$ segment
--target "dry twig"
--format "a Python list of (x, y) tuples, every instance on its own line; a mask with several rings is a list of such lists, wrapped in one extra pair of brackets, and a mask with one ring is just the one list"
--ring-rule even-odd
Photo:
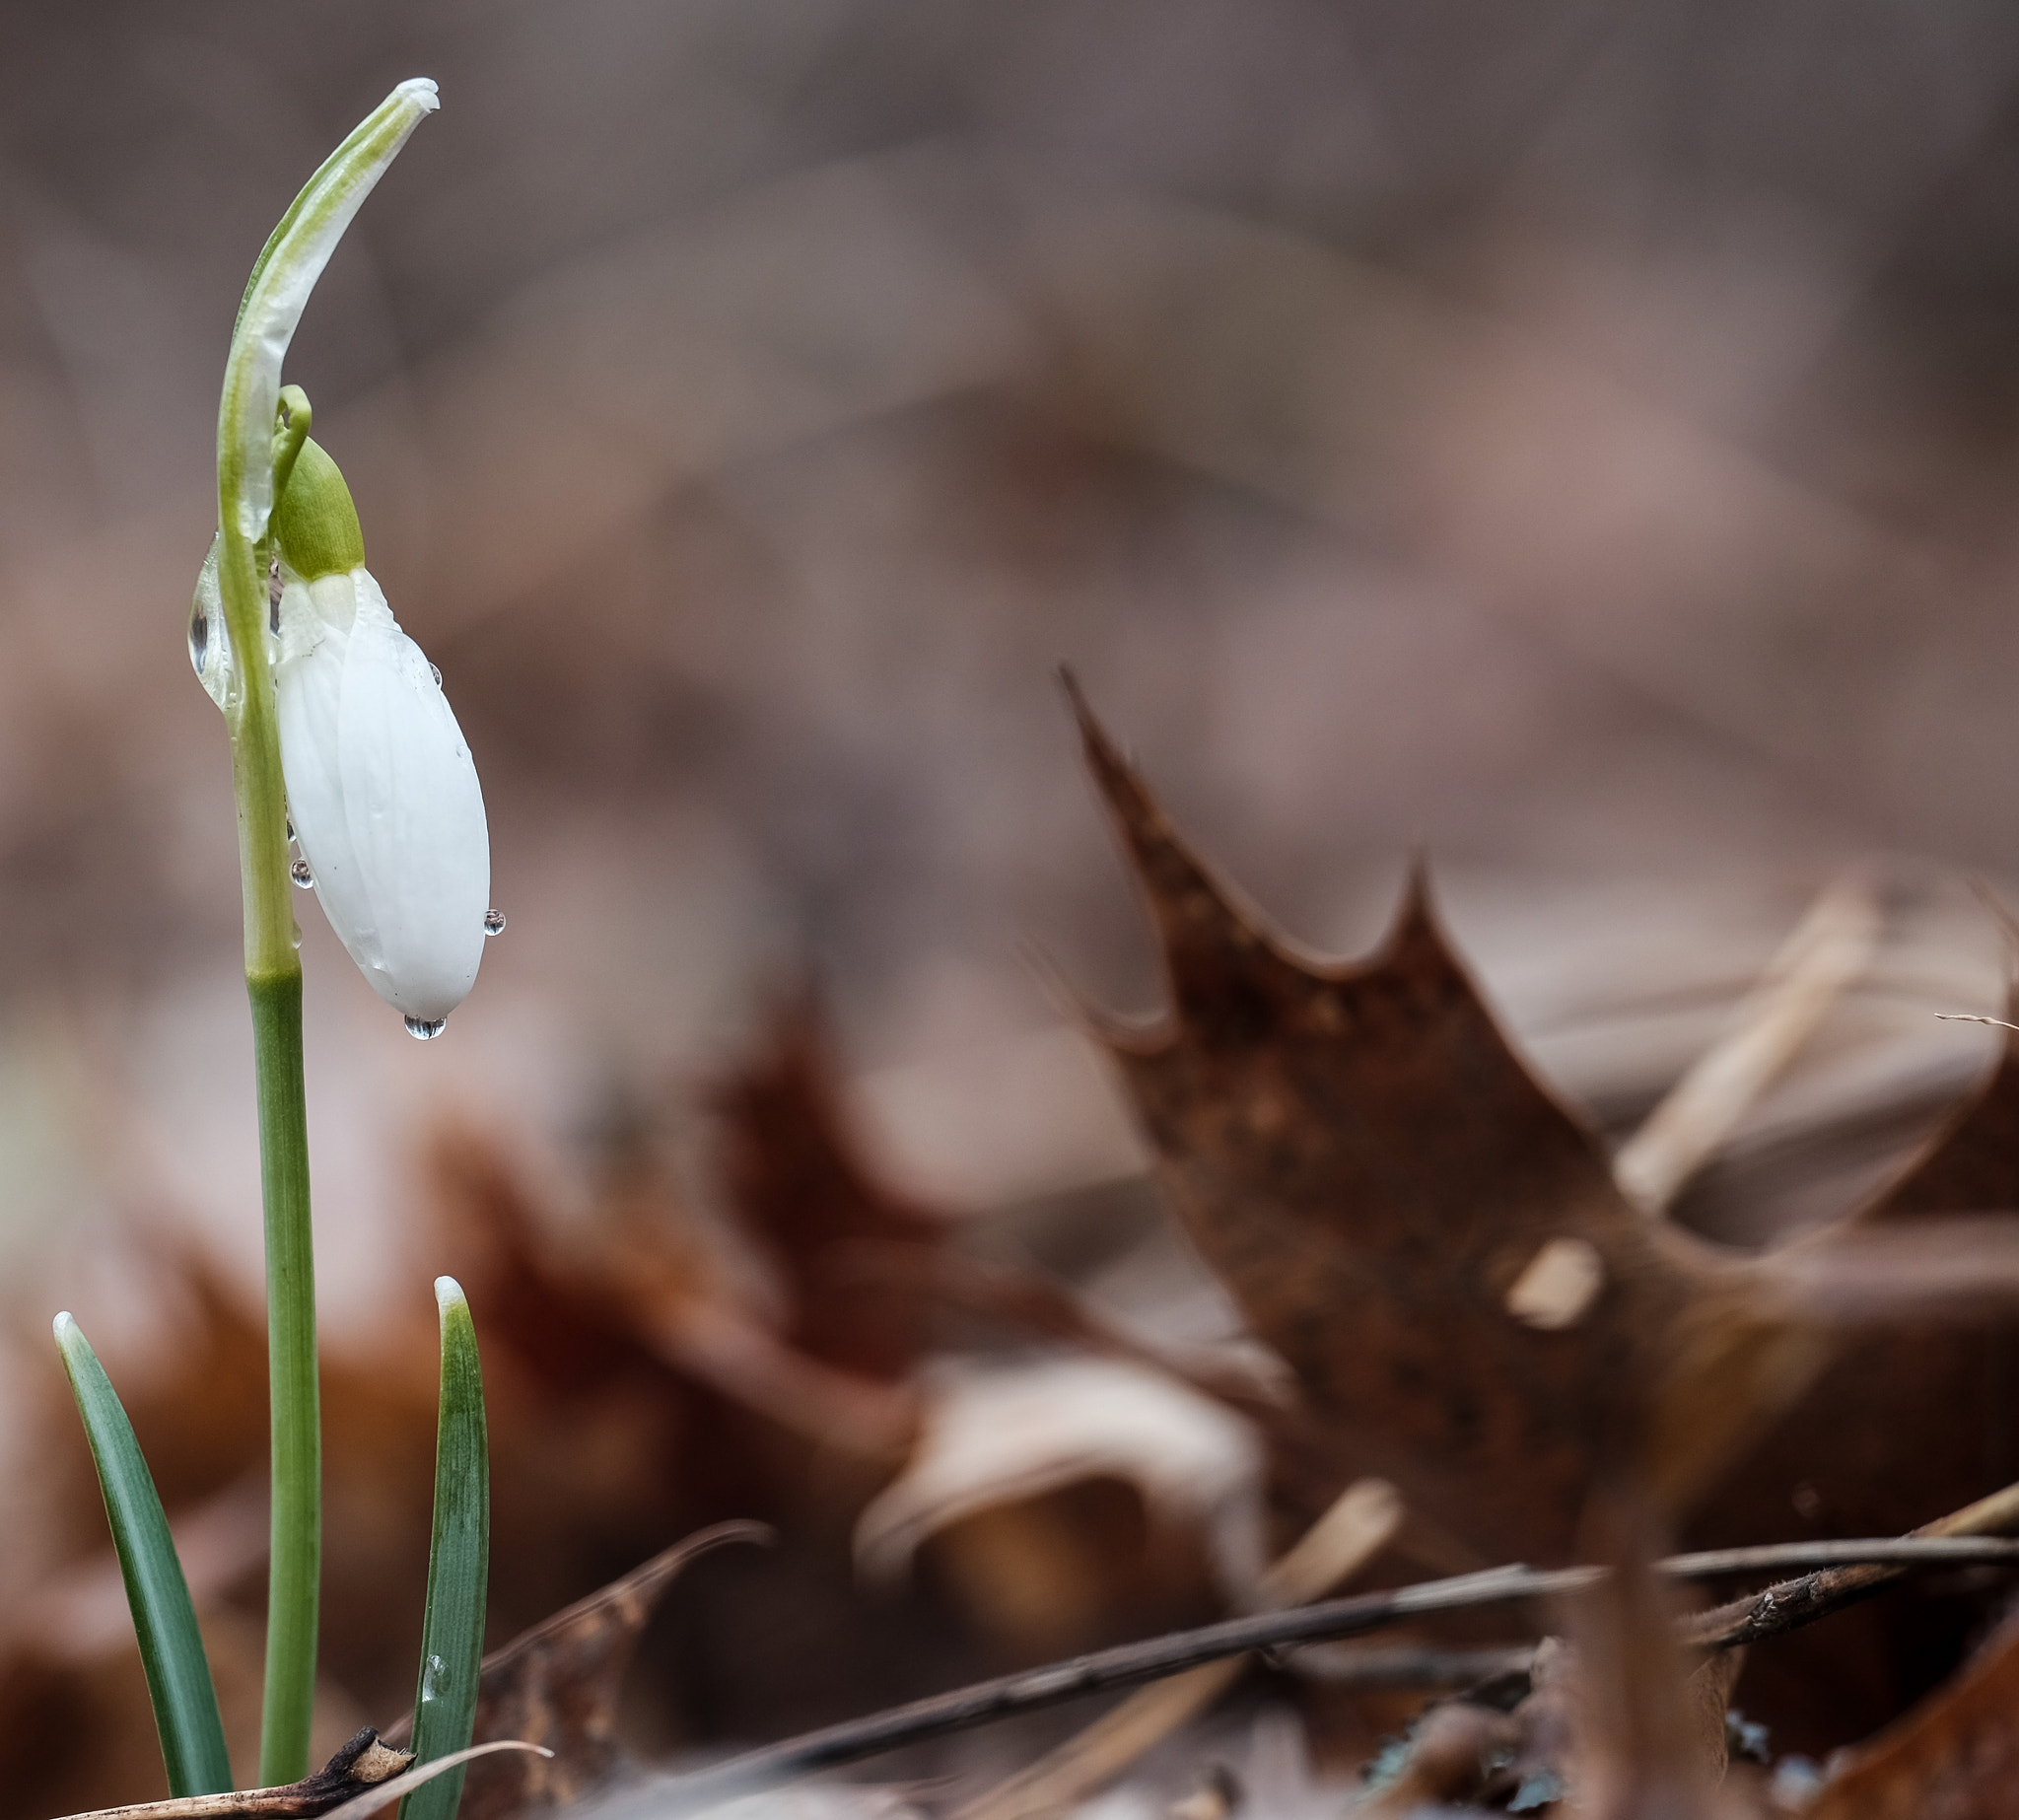
[[(953, 1820), (1021, 1820), (1069, 1809), (1117, 1776), (1150, 1748), (1211, 1705), (1241, 1674), (1242, 1658), (1233, 1656), (1210, 1662), (1143, 1689), (1071, 1739), (957, 1811)], [(1323, 1595), (1371, 1559), (1395, 1532), (1403, 1507), (1392, 1487), (1379, 1480), (1362, 1480), (1348, 1488), (1298, 1543), (1265, 1572), (1261, 1588), (1263, 1605), (1272, 1609), (1295, 1605)]]
[[(762, 1747), (683, 1779), (669, 1791), (679, 1800), (708, 1801), (1091, 1694), (1176, 1675), (1228, 1656), (1362, 1635), (1428, 1613), (1570, 1596), (1599, 1584), (1608, 1570), (1591, 1565), (1545, 1571), (1512, 1566), (1178, 1632), (980, 1683)], [(2000, 1529), (2019, 1528), (2019, 1485), (1907, 1536), (1855, 1542), (1798, 1543), (1668, 1558), (1656, 1567), (1671, 1577), (1706, 1578), (1823, 1561), (1865, 1565), (1836, 1565), (1689, 1621), (1679, 1641), (1697, 1646), (1722, 1649), (1812, 1622), (1893, 1580), (1916, 1565), (2019, 1561), (2019, 1543), (1991, 1538)]]

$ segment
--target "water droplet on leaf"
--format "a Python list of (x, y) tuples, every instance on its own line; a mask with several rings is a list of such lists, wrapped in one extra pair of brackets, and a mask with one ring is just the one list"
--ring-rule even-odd
[(193, 607), (188, 629), (188, 642), (191, 663), (200, 678), (203, 672), (209, 640), (208, 615), (203, 606), (199, 604)]
[(428, 1019), (407, 1015), (404, 1019), (405, 1027), (411, 1035), (420, 1040), (431, 1040), (444, 1032), (448, 1018)]
[[(420, 1694), (420, 1702), (427, 1703), (437, 1699), (447, 1678), (446, 1663), (440, 1655), (430, 1654), (426, 1659)], [(410, 1026), (415, 1020), (409, 1019)]]
[(298, 858), (290, 865), (290, 875), (294, 883), (301, 888), (313, 888), (313, 880), (312, 869), (306, 859)]
[(505, 913), (495, 907), (487, 910), (483, 920), (486, 936), (495, 936), (503, 932), (507, 926), (507, 919)]

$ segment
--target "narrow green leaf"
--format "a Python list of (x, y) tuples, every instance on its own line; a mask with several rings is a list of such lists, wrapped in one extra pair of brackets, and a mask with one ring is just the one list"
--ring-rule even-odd
[[(434, 1519), (419, 1680), (411, 1741), (419, 1765), (467, 1747), (473, 1730), (478, 1692), (487, 1582), (489, 1508), (487, 1441), (481, 1373), (472, 1319), (462, 1291), (453, 1278), (442, 1277), (435, 1283), (441, 1329), (441, 1374)], [(453, 1820), (463, 1785), (460, 1767), (416, 1790), (402, 1801), (399, 1820)]]
[(172, 1793), (175, 1798), (229, 1791), (232, 1775), (215, 1692), (188, 1589), (157, 1492), (129, 1421), (98, 1358), (69, 1312), (54, 1318), (55, 1337), (94, 1456), (141, 1653)]

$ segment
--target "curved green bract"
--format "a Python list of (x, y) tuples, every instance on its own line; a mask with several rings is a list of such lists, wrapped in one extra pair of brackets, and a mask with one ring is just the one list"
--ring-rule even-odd
[[(470, 1742), (477, 1705), (487, 1583), (489, 1505), (487, 1438), (481, 1372), (472, 1319), (462, 1290), (446, 1276), (436, 1282), (441, 1330), (441, 1373), (434, 1518), (420, 1668), (411, 1741), (419, 1765), (459, 1750)], [(462, 1790), (463, 1773), (459, 1768), (420, 1787), (402, 1801), (398, 1820), (453, 1820)]]
[(186, 1582), (157, 1492), (128, 1419), (97, 1356), (69, 1313), (56, 1316), (54, 1334), (95, 1460), (141, 1654), (172, 1794), (180, 1797), (229, 1791), (233, 1779), (215, 1692)]

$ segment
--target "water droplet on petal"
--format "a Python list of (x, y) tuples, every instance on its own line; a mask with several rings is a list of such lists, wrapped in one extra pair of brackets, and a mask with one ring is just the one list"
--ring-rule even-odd
[(404, 1019), (405, 1027), (411, 1035), (420, 1040), (431, 1040), (443, 1033), (446, 1028), (447, 1017), (430, 1020), (407, 1015)]
[(495, 907), (487, 910), (483, 920), (486, 936), (495, 936), (503, 932), (507, 926), (507, 919), (505, 913)]
[(429, 666), (435, 684), (440, 687), (443, 681), (443, 673), (439, 666), (431, 663)]
[(291, 816), (285, 817), (286, 837), (290, 844), (297, 839), (296, 831)]
[(298, 857), (290, 866), (290, 875), (294, 883), (301, 888), (313, 888), (314, 882), (312, 870), (308, 861)]
[(203, 672), (209, 642), (208, 614), (201, 603), (193, 607), (188, 629), (188, 645), (192, 665), (200, 678)]

